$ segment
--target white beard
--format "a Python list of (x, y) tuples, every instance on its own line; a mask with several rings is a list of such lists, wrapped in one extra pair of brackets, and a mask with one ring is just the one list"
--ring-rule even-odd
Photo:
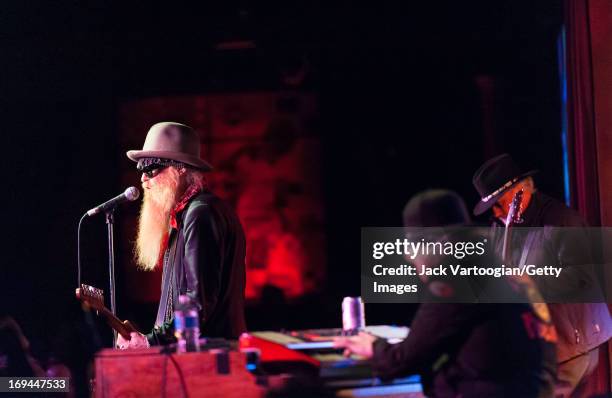
[(138, 266), (145, 270), (152, 270), (156, 267), (160, 260), (163, 241), (168, 232), (170, 219), (170, 213), (176, 204), (179, 181), (178, 173), (171, 167), (170, 167), (157, 176), (155, 184), (151, 184), (151, 188), (144, 190), (144, 196), (140, 213), (136, 244), (134, 249), (135, 261)]

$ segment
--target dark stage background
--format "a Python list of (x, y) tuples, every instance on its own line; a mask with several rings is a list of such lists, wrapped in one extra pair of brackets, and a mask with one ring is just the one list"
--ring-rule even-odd
[[(285, 95), (312, 98), (317, 110), (307, 127), (319, 144), (320, 155), (315, 166), (321, 197), (324, 270), (322, 284), (285, 304), (279, 290), (271, 288), (250, 303), (247, 316), (250, 329), (339, 326), (341, 296), (359, 294), (359, 252), (360, 226), (400, 226), (402, 207), (412, 194), (426, 188), (444, 187), (456, 190), (472, 205), (478, 199), (471, 185), (472, 172), (487, 158), (507, 150), (526, 168), (542, 169), (537, 182), (543, 190), (563, 199), (560, 94), (557, 42), (562, 18), (559, 1), (477, 1), (473, 2), (397, 2), (358, 7), (345, 2), (333, 7), (325, 2), (284, 3), (255, 5), (244, 2), (223, 2), (188, 10), (173, 6), (130, 6), (122, 2), (83, 6), (76, 2), (25, 4), (18, 2), (4, 4), (0, 16), (0, 107), (4, 190), (4, 227), (2, 271), (2, 312), (15, 316), (41, 358), (53, 351), (75, 366), (83, 359), (75, 354), (80, 347), (91, 347), (91, 336), (72, 294), (76, 285), (76, 225), (84, 211), (124, 190), (132, 164), (125, 156), (121, 111), (128, 104), (156, 98), (195, 96)], [(103, 217), (87, 220), (83, 230), (83, 260), (84, 280), (107, 289), (106, 232)], [(151, 327), (155, 304), (137, 301), (131, 293), (140, 288), (137, 278), (128, 279), (130, 257), (124, 251), (117, 256), (118, 314), (136, 321), (145, 331)], [(369, 323), (409, 323), (412, 306), (370, 305), (366, 310)], [(110, 334), (104, 326), (98, 325), (104, 345), (109, 343)], [(124, 228), (116, 237), (121, 243), (133, 239)], [(154, 113), (132, 117), (154, 121), (164, 120)], [(118, 210), (117, 218), (136, 212), (136, 208)], [(133, 132), (140, 146), (147, 132)], [(140, 178), (134, 170), (131, 185)]]

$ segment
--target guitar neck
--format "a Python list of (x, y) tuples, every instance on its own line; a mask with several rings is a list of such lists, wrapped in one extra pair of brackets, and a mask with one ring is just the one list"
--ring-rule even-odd
[(508, 252), (509, 250), (510, 243), (512, 231), (512, 226), (510, 225), (506, 225), (505, 227), (503, 240), (502, 253), (502, 260), (506, 263), (504, 264), (509, 265), (511, 259), (508, 258), (509, 256)]
[(513, 227), (517, 222), (521, 222), (520, 219), (521, 206), (524, 192), (523, 187), (515, 193), (506, 218), (504, 236), (502, 251), (502, 259), (507, 265), (511, 260), (508, 253), (511, 242), (511, 236)]
[(104, 304), (103, 291), (92, 286), (82, 284), (80, 288), (77, 288), (75, 292), (77, 299), (84, 303), (87, 306), (83, 309), (90, 308), (95, 309), (99, 315), (101, 315), (106, 320), (107, 324), (125, 339), (130, 340), (131, 336), (131, 332), (138, 332), (136, 328), (128, 321), (122, 321), (113, 314)]
[(103, 316), (107, 323), (112, 328), (124, 338), (128, 340), (131, 338), (130, 333), (136, 331), (128, 322), (124, 322), (117, 318), (108, 308), (104, 307), (98, 311), (99, 315)]

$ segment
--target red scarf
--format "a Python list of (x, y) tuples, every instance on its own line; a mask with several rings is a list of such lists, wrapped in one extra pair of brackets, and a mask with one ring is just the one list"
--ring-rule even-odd
[[(170, 214), (170, 228), (178, 230), (178, 225), (177, 218), (184, 209), (191, 199), (198, 194), (201, 190), (198, 186), (194, 185), (190, 185), (186, 190), (180, 199), (172, 210)], [(157, 264), (159, 266), (163, 266), (163, 258), (169, 242), (169, 230), (162, 239), (160, 246), (160, 252)]]

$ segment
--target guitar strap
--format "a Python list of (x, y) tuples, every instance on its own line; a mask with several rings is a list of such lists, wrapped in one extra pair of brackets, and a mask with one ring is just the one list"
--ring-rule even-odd
[(171, 235), (169, 239), (170, 244), (164, 256), (162, 280), (162, 289), (158, 311), (156, 319), (155, 326), (161, 326), (172, 318), (173, 304), (172, 306), (173, 292), (173, 285), (175, 261), (169, 262), (170, 258), (174, 259), (176, 250), (177, 242), (176, 234), (174, 230), (171, 230)]

